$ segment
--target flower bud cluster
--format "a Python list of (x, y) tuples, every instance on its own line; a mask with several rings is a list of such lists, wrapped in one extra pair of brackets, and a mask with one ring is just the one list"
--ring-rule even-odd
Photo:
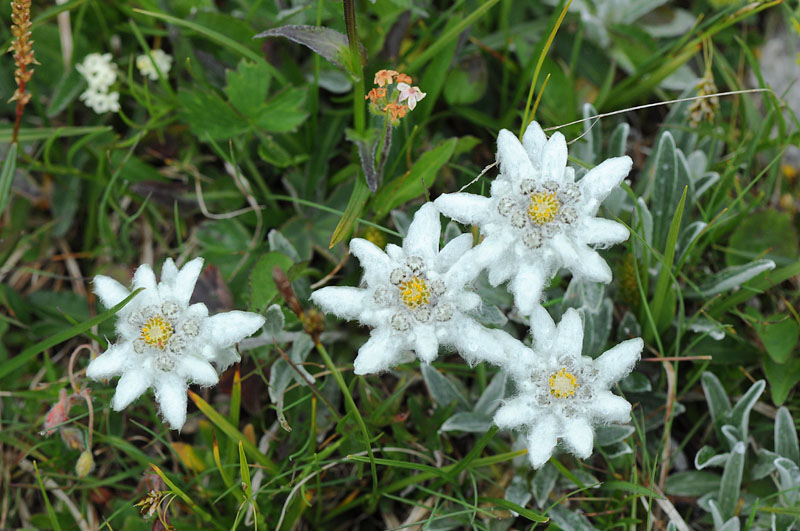
[(110, 112), (116, 112), (120, 111), (119, 98), (119, 93), (110, 89), (116, 83), (118, 72), (117, 66), (113, 63), (111, 54), (89, 53), (82, 62), (75, 67), (87, 82), (88, 88), (80, 95), (80, 99), (90, 108), (99, 114)]
[[(377, 116), (389, 115), (393, 126), (410, 111), (414, 110), (418, 102), (426, 96), (418, 87), (410, 85), (413, 81), (411, 77), (403, 73), (399, 73), (393, 70), (379, 70), (374, 77), (374, 83), (379, 87), (371, 89), (365, 98), (370, 101), (370, 111)], [(388, 86), (394, 84), (394, 88), (390, 93)]]

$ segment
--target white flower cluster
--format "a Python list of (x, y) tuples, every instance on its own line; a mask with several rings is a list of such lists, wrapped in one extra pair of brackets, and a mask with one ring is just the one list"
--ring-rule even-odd
[[(629, 172), (633, 161), (627, 156), (606, 160), (576, 182), (574, 169), (566, 166), (568, 153), (564, 136), (556, 132), (549, 140), (536, 122), (532, 122), (520, 141), (510, 132), (502, 129), (498, 138), (499, 177), (492, 183), (490, 197), (463, 193), (445, 194), (418, 209), (400, 248), (388, 243), (385, 252), (365, 239), (351, 240), (350, 251), (360, 260), (364, 273), (362, 287), (325, 287), (313, 293), (311, 299), (325, 311), (372, 327), (370, 338), (360, 349), (354, 364), (356, 375), (386, 371), (401, 362), (404, 354), (412, 350), (420, 360), (430, 364), (438, 355), (440, 345), (454, 349), (471, 364), (485, 361), (499, 366), (512, 377), (519, 394), (497, 410), (495, 421), (499, 428), (516, 428), (527, 432), (530, 462), (537, 468), (546, 463), (561, 438), (567, 449), (582, 459), (592, 454), (594, 425), (629, 420), (631, 405), (608, 389), (632, 370), (644, 346), (641, 339), (626, 340), (594, 360), (581, 355), (583, 326), (577, 310), (568, 309), (557, 327), (540, 303), (543, 290), (561, 266), (568, 269), (575, 277), (597, 282), (611, 282), (611, 270), (595, 249), (626, 240), (628, 229), (615, 221), (594, 217), (601, 203)], [(474, 318), (482, 302), (470, 285), (484, 269), (494, 287), (506, 281), (520, 314), (529, 318), (534, 342), (530, 348), (503, 330), (486, 328)], [(457, 236), (440, 249), (440, 213), (460, 222), (478, 226), (484, 239), (474, 247), (472, 234)]]
[[(165, 78), (171, 69), (173, 58), (161, 49), (155, 49), (150, 51), (150, 56), (146, 54), (142, 54), (136, 57), (136, 65), (141, 75), (152, 80), (158, 80), (158, 70)], [(150, 57), (152, 56), (152, 61)]]
[[(169, 257), (163, 264), (161, 281), (157, 283), (150, 265), (141, 265), (135, 272), (132, 284), (134, 290), (143, 288), (118, 314), (116, 329), (119, 341), (91, 362), (86, 371), (87, 377), (98, 380), (121, 375), (112, 404), (113, 410), (120, 411), (152, 386), (164, 417), (172, 429), (180, 429), (185, 422), (187, 407), (187, 388), (190, 383), (213, 387), (218, 381), (218, 373), (240, 359), (234, 344), (263, 327), (264, 317), (250, 312), (234, 311), (209, 316), (207, 307), (201, 303), (190, 304), (190, 299), (203, 265), (203, 258), (195, 258), (179, 270)], [(129, 296), (131, 292), (115, 280), (99, 274), (94, 280), (94, 291), (105, 306), (111, 308)]]
[(82, 62), (75, 67), (88, 83), (88, 88), (80, 95), (80, 99), (89, 107), (99, 114), (110, 112), (116, 112), (120, 111), (119, 98), (119, 93), (115, 91), (109, 92), (110, 88), (116, 83), (118, 73), (116, 65), (112, 61), (112, 57), (110, 53), (101, 54), (97, 53), (89, 53)]

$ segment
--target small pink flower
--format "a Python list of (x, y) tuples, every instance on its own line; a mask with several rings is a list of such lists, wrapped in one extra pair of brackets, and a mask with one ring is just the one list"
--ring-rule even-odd
[(384, 87), (385, 85), (392, 84), (394, 75), (395, 77), (398, 73), (393, 70), (384, 70), (386, 69), (377, 71), (374, 77), (374, 83), (380, 87)]
[(406, 83), (401, 82), (396, 85), (400, 93), (399, 102), (408, 100), (408, 106), (410, 110), (414, 109), (418, 101), (422, 100), (427, 94), (422, 92), (419, 88), (415, 86), (413, 87)]

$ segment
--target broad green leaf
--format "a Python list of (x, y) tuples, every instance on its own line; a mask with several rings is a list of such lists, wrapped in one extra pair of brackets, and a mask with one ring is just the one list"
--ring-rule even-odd
[(758, 321), (753, 325), (756, 331), (770, 357), (777, 363), (782, 364), (788, 361), (800, 338), (800, 328), (795, 320), (789, 315), (777, 315), (766, 321)]
[(236, 70), (230, 70), (226, 71), (227, 83), (225, 91), (231, 104), (245, 117), (254, 116), (266, 102), (271, 80), (270, 72), (263, 62), (252, 62), (241, 60)]
[(451, 379), (441, 373), (431, 365), (426, 363), (421, 363), (421, 369), (422, 375), (428, 389), (435, 403), (440, 407), (446, 407), (455, 402), (457, 411), (470, 411), (471, 409), (465, 397)]
[(468, 105), (479, 101), (485, 94), (488, 84), (488, 70), (485, 61), (481, 54), (474, 54), (461, 59), (448, 73), (448, 82), (444, 86), (444, 96), (449, 105)]
[(769, 383), (771, 396), (773, 403), (779, 406), (784, 403), (789, 394), (799, 380), (800, 382), (800, 359), (790, 359), (786, 364), (778, 364), (768, 357), (764, 357), (762, 361), (766, 378)]
[(292, 260), (284, 254), (276, 252), (268, 252), (261, 256), (255, 264), (250, 274), (251, 310), (259, 312), (264, 311), (278, 294), (278, 290), (273, 277), (273, 269), (277, 266), (287, 272), (293, 264)]
[(782, 406), (778, 409), (775, 421), (774, 432), (774, 437), (775, 453), (782, 457), (789, 459), (800, 466), (800, 448), (798, 445), (798, 438), (797, 429), (788, 408)]
[(754, 212), (740, 218), (728, 241), (728, 247), (731, 251), (726, 253), (726, 265), (731, 266), (743, 265), (756, 258), (769, 258), (782, 266), (796, 259), (800, 252), (797, 231), (791, 214), (770, 209), (759, 212)]
[(17, 149), (19, 145), (12, 143), (8, 150), (0, 172), (0, 216), (4, 213), (7, 206), (10, 200), (11, 194), (11, 187), (16, 170)]
[(712, 275), (701, 282), (698, 287), (701, 298), (709, 298), (715, 295), (739, 288), (742, 284), (752, 279), (765, 272), (775, 268), (775, 264), (772, 260), (766, 259), (760, 259), (744, 265), (728, 267)]
[(745, 443), (740, 441), (734, 447), (725, 465), (717, 497), (719, 504), (720, 513), (724, 519), (728, 519), (734, 516), (739, 502), (742, 476), (745, 458), (745, 452), (746, 448)]
[(449, 161), (457, 142), (456, 137), (445, 141), (435, 148), (421, 155), (408, 173), (392, 180), (380, 187), (374, 198), (374, 207), (376, 218), (381, 219), (387, 215), (392, 209), (410, 200), (420, 196), (433, 185), (441, 168)]

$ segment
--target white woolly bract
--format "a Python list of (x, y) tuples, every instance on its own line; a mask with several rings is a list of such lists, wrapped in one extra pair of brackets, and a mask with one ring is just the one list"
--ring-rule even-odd
[(517, 354), (503, 366), (519, 390), (518, 395), (506, 401), (495, 413), (494, 422), (500, 428), (521, 430), (527, 434), (530, 463), (535, 468), (541, 467), (550, 457), (560, 440), (565, 449), (580, 458), (588, 458), (593, 448), (593, 426), (629, 422), (631, 406), (625, 399), (610, 392), (610, 387), (630, 372), (639, 358), (643, 345), (642, 339), (628, 340), (607, 351), (595, 360), (582, 355), (583, 326), (577, 310), (568, 308), (557, 327), (544, 308), (538, 307), (531, 316), (531, 329), (533, 336), (533, 347)]
[(456, 237), (439, 250), (441, 227), (438, 210), (431, 202), (422, 206), (414, 216), (401, 247), (389, 243), (384, 251), (366, 240), (357, 238), (350, 242), (350, 252), (359, 259), (363, 272), (362, 287), (324, 287), (314, 292), (310, 299), (325, 312), (372, 327), (369, 340), (360, 348), (354, 364), (356, 374), (373, 374), (391, 369), (401, 361), (406, 352), (412, 351), (420, 361), (428, 363), (437, 358), (440, 346), (455, 348), (468, 362), (475, 363), (483, 360), (498, 364), (505, 362), (508, 346), (518, 343), (504, 331), (485, 328), (468, 315), (480, 305), (480, 297), (468, 287), (479, 271), (466, 258), (472, 247), (472, 236), (467, 234)]
[[(169, 257), (164, 263), (161, 281), (157, 283), (150, 265), (142, 265), (134, 273), (132, 289), (142, 289), (117, 315), (118, 341), (90, 363), (86, 373), (88, 377), (97, 380), (120, 376), (112, 402), (112, 408), (118, 411), (125, 408), (148, 389), (153, 388), (163, 416), (171, 428), (180, 429), (185, 422), (188, 385), (212, 386), (218, 382), (218, 373), (212, 363), (222, 370), (239, 358), (233, 345), (263, 327), (264, 317), (253, 313), (236, 311), (209, 316), (205, 304), (188, 304), (203, 265), (203, 258), (196, 258), (179, 270)], [(129, 290), (113, 279), (98, 274), (94, 280), (94, 291), (106, 307), (113, 307), (130, 295)]]
[(574, 182), (574, 171), (566, 166), (568, 153), (566, 141), (561, 133), (555, 133), (549, 140), (536, 122), (532, 122), (520, 142), (514, 134), (506, 130), (499, 132), (497, 158), (501, 172), (491, 187), (490, 198), (465, 193), (445, 194), (436, 199), (435, 204), (442, 213), (462, 223), (477, 225), (484, 237), (483, 241), (467, 253), (469, 267), (472, 272), (486, 269), (493, 286), (510, 280), (509, 289), (521, 314), (529, 315), (539, 303), (544, 288), (561, 267), (568, 269), (574, 276), (595, 282), (611, 282), (611, 270), (596, 250), (624, 241), (628, 236), (627, 228), (614, 221), (595, 217), (600, 204), (631, 170), (632, 160), (627, 156), (608, 159), (591, 170), (578, 182)]

